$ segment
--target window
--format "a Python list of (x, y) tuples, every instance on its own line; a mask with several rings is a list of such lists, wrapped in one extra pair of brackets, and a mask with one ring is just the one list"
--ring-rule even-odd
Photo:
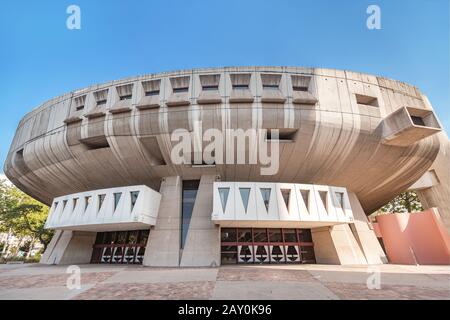
[(281, 229), (269, 229), (269, 241), (272, 242), (282, 242), (282, 236)]
[(120, 100), (131, 100), (132, 99), (132, 95), (130, 94), (128, 95), (120, 96)]
[(114, 210), (116, 210), (122, 195), (122, 193), (114, 193)]
[(267, 242), (268, 240), (267, 229), (263, 228), (265, 229), (254, 229), (254, 242)]
[(264, 202), (265, 208), (266, 206), (266, 210), (268, 213), (270, 197), (271, 189), (269, 188), (260, 188), (260, 191)]
[(178, 88), (173, 88), (173, 92), (176, 93), (181, 93), (188, 92), (188, 87), (180, 87)]
[(297, 233), (295, 229), (283, 229), (284, 241), (287, 242), (297, 242)]
[(342, 209), (344, 209), (344, 193), (342, 192), (337, 192), (335, 193), (336, 197), (336, 200), (338, 204), (339, 204)]
[(184, 180), (182, 187), (182, 206), (181, 229), (181, 239), (180, 248), (183, 249), (184, 247), (188, 232), (190, 222), (198, 190), (199, 184), (199, 180)]
[(203, 85), (202, 88), (203, 91), (218, 91), (219, 87), (218, 85)]
[(157, 90), (150, 90), (152, 91), (147, 91), (145, 92), (145, 96), (155, 96), (159, 95), (159, 92), (161, 91)]
[(378, 101), (376, 97), (368, 96), (359, 94), (355, 94), (357, 104), (365, 105), (369, 106), (378, 107)]
[(108, 100), (105, 99), (97, 101), (97, 106), (105, 105), (107, 101)]
[(308, 190), (300, 190), (300, 192), (302, 196), (304, 203), (309, 213), (310, 208), (309, 210), (309, 195), (310, 191)]
[(71, 210), (75, 210), (78, 200), (78, 198), (74, 198), (73, 201), (73, 209)]
[(266, 139), (269, 140), (274, 140), (290, 142), (294, 141), (295, 139), (296, 134), (298, 130), (296, 129), (267, 129)]
[(249, 200), (250, 188), (239, 188), (240, 193), (243, 204), (244, 205), (245, 213), (247, 213), (248, 205)]
[(76, 111), (79, 111), (84, 109), (84, 105), (81, 105), (76, 107)]
[(229, 193), (230, 188), (218, 188), (218, 190), (222, 206), (223, 211), (225, 212), (225, 210)]
[(420, 126), (426, 126), (426, 125), (422, 117), (416, 116), (412, 116), (411, 114), (411, 119), (414, 124)]
[(254, 228), (221, 228), (221, 258), (222, 264), (235, 264), (274, 263), (278, 264), (283, 263), (315, 263), (314, 246), (311, 235), (310, 229)]
[(249, 85), (247, 84), (233, 84), (232, 87), (234, 90), (245, 90), (249, 89)]
[(249, 229), (238, 229), (238, 242), (252, 242), (252, 229), (248, 228)]
[(103, 203), (106, 196), (106, 194), (101, 194), (99, 195), (98, 196), (99, 203), (98, 210), (102, 209), (101, 208)]
[(268, 90), (277, 90), (279, 89), (279, 85), (277, 84), (263, 84), (263, 89)]
[(221, 241), (224, 242), (236, 242), (237, 240), (237, 236), (236, 229), (232, 228), (224, 228), (222, 229), (221, 230)]
[(289, 210), (289, 204), (291, 189), (281, 189), (281, 193), (287, 209)]
[(139, 191), (132, 191), (131, 193), (130, 191), (131, 205), (131, 209), (132, 211), (136, 203), (137, 199), (139, 195)]
[(66, 206), (68, 201), (67, 200), (63, 200), (63, 210), (64, 210)]
[(319, 195), (321, 199), (326, 211), (328, 212), (327, 192), (328, 193), (329, 192), (325, 191), (319, 191)]
[(293, 90), (295, 91), (299, 91), (306, 92), (308, 91), (308, 87), (306, 86), (293, 86)]
[(91, 202), (92, 200), (92, 196), (86, 196), (85, 199), (85, 212)]
[(57, 207), (59, 202), (55, 201), (57, 202), (54, 202), (54, 207), (53, 207), (55, 211)]

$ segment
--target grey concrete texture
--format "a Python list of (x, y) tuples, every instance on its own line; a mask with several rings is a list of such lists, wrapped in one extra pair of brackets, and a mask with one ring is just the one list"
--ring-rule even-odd
[[(223, 68), (197, 69), (149, 75), (109, 82), (74, 91), (48, 101), (26, 115), (20, 122), (4, 166), (5, 173), (10, 180), (25, 192), (47, 204), (56, 196), (107, 187), (145, 184), (157, 190), (164, 177), (179, 176), (185, 179), (198, 179), (203, 175), (219, 175), (223, 181), (273, 181), (344, 186), (357, 195), (365, 212), (369, 213), (405, 190), (423, 175), (434, 163), (443, 145), (448, 144), (446, 133), (436, 134), (440, 127), (427, 98), (415, 87), (402, 82), (356, 72), (316, 68), (286, 67), (231, 67)], [(170, 133), (177, 128), (193, 129), (193, 122), (203, 120), (203, 129), (256, 128), (297, 130), (294, 142), (282, 144), (280, 148), (280, 170), (274, 176), (260, 176), (259, 165), (218, 165), (206, 168), (172, 164), (169, 151), (175, 142), (170, 141)], [(422, 197), (440, 209), (443, 216), (450, 216), (448, 209), (449, 189), (441, 186), (438, 197), (431, 191), (422, 193)], [(406, 106), (409, 113), (423, 116), (426, 126), (417, 126), (403, 113), (398, 121), (390, 115)], [(441, 184), (448, 185), (448, 152), (442, 156)], [(202, 85), (218, 85), (218, 91), (212, 94), (202, 89)], [(248, 86), (245, 90), (233, 90), (233, 85)], [(399, 143), (387, 144), (397, 137), (393, 132), (400, 136)], [(279, 86), (277, 90), (267, 88), (275, 84)]]

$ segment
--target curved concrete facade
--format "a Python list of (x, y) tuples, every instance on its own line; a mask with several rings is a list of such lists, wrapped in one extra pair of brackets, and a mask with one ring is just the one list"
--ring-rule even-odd
[[(431, 168), (443, 145), (448, 142), (428, 100), (416, 87), (397, 81), (361, 73), (328, 69), (289, 67), (233, 67), (225, 68), (198, 69), (141, 76), (92, 86), (54, 98), (26, 115), (20, 122), (4, 167), (6, 176), (23, 191), (49, 205), (55, 197), (98, 189), (139, 185), (145, 185), (160, 191), (165, 178), (174, 177), (189, 180), (210, 176), (233, 182), (272, 182), (337, 186), (343, 187), (357, 199), (367, 215), (415, 183)], [(289, 143), (280, 143), (279, 170), (275, 175), (260, 175), (260, 164), (219, 164), (211, 166), (179, 165), (172, 163), (170, 153), (175, 143), (169, 138), (172, 132), (180, 128), (194, 131), (196, 121), (201, 121), (203, 130), (214, 128), (221, 130), (259, 128), (271, 130), (276, 129), (289, 136)], [(444, 156), (444, 171), (439, 188), (446, 194), (438, 197), (429, 192), (420, 193), (427, 199), (429, 193), (433, 206), (439, 207), (443, 216), (449, 216), (448, 152)]]

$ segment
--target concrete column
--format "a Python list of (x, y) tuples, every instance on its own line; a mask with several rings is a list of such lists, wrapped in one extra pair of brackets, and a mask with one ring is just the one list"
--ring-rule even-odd
[(73, 231), (69, 230), (57, 230), (55, 234), (47, 248), (46, 252), (41, 257), (40, 263), (45, 264), (85, 264), (90, 263), (94, 243), (96, 236), (96, 232)]
[(216, 176), (212, 175), (202, 175), (199, 187), (193, 210), (186, 241), (182, 254), (180, 266), (218, 266), (220, 263), (220, 228), (214, 224), (211, 219), (211, 215), (213, 210), (213, 184)]
[(348, 192), (351, 207), (353, 212), (354, 219), (354, 223), (350, 225), (350, 227), (360, 247), (363, 252), (368, 264), (382, 264), (389, 263), (385, 253), (382, 248), (377, 238), (373, 229), (369, 225), (367, 217), (357, 197), (354, 193)]
[(342, 224), (329, 227), (317, 228), (311, 230), (316, 260), (317, 263), (322, 264), (357, 265), (368, 264), (348, 224)]
[(160, 191), (162, 196), (158, 216), (155, 227), (151, 229), (143, 261), (143, 266), (179, 266), (180, 258), (180, 237), (182, 194), (182, 179), (178, 176), (164, 178), (161, 184)]

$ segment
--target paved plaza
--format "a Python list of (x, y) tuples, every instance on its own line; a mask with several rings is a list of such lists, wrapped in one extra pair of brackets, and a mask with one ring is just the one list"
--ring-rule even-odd
[[(79, 265), (81, 271), (80, 288), (69, 289), (66, 283), (73, 284), (73, 274), (67, 273), (67, 266), (47, 266), (35, 264), (19, 265), (0, 265), (0, 299), (226, 299), (396, 299), (450, 299), (450, 266), (416, 266), (384, 265), (376, 267), (315, 265), (239, 266), (225, 266), (217, 268), (153, 268), (138, 266), (110, 265)], [(376, 280), (380, 279), (380, 289), (369, 289), (367, 285), (368, 279), (370, 287), (376, 287)], [(373, 273), (379, 269), (379, 274)]]

